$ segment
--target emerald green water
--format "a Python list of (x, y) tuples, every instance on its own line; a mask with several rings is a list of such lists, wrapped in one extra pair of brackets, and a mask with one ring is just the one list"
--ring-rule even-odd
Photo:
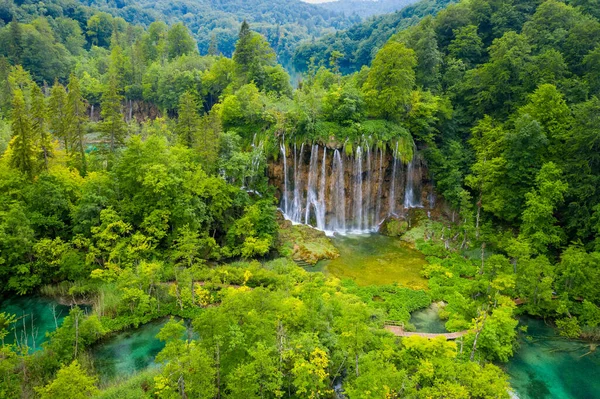
[(434, 304), (430, 306), (430, 307), (413, 312), (411, 315), (410, 323), (415, 326), (415, 331), (419, 332), (432, 333), (444, 333), (448, 332), (445, 327), (445, 322), (440, 319), (437, 306)]
[(0, 304), (0, 312), (14, 314), (18, 319), (17, 323), (13, 324), (5, 340), (5, 344), (12, 344), (16, 342), (20, 344), (26, 344), (33, 351), (41, 349), (41, 344), (47, 340), (46, 334), (55, 330), (62, 322), (65, 316), (69, 314), (70, 306), (61, 305), (52, 299), (38, 296), (22, 296), (4, 299)]
[(91, 353), (95, 368), (99, 375), (102, 382), (110, 381), (115, 379), (129, 376), (136, 372), (147, 368), (157, 366), (154, 361), (157, 354), (164, 348), (165, 344), (156, 338), (156, 336), (167, 321), (163, 319), (146, 324), (136, 329), (132, 329), (115, 335), (100, 343), (91, 349)]
[(421, 269), (426, 263), (424, 255), (414, 249), (407, 243), (397, 238), (392, 238), (377, 234), (370, 235), (358, 235), (336, 236), (331, 240), (341, 254), (337, 259), (322, 261), (317, 264), (316, 269), (325, 273), (341, 279), (352, 279), (362, 286), (373, 285), (384, 285), (396, 283), (414, 289), (427, 289), (427, 282), (420, 274)]
[(555, 330), (545, 324), (543, 320), (530, 318), (522, 318), (521, 323), (527, 326), (528, 330), (526, 334), (530, 339), (522, 336), (520, 348), (507, 365), (507, 371), (510, 377), (511, 384), (520, 399), (585, 399), (600, 398), (600, 354), (598, 350), (587, 355), (590, 350), (590, 344), (582, 341), (566, 340), (558, 337)]

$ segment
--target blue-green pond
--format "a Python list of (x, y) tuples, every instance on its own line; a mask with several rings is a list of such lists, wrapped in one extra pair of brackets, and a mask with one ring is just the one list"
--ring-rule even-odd
[(156, 367), (155, 359), (157, 354), (164, 348), (165, 344), (159, 340), (156, 336), (167, 321), (163, 319), (148, 323), (136, 329), (130, 329), (112, 336), (104, 340), (96, 345), (90, 350), (95, 368), (103, 382), (111, 381), (117, 378), (123, 378), (150, 367)]
[(17, 318), (17, 322), (11, 326), (8, 334), (5, 339), (5, 344), (13, 344), (16, 342), (23, 346), (26, 343), (30, 350), (34, 351), (41, 348), (41, 344), (47, 340), (46, 334), (55, 330), (62, 322), (65, 316), (69, 315), (70, 307), (58, 303), (54, 300), (49, 298), (38, 296), (17, 296), (4, 299), (0, 302), (0, 312), (4, 312), (10, 314), (14, 314)]
[(564, 339), (558, 336), (555, 329), (545, 324), (543, 320), (531, 318), (521, 318), (521, 324), (527, 326), (527, 333), (521, 334), (521, 346), (506, 367), (512, 385), (517, 396), (521, 399), (587, 399), (600, 398), (600, 353), (596, 350), (590, 352), (590, 343), (582, 341)]

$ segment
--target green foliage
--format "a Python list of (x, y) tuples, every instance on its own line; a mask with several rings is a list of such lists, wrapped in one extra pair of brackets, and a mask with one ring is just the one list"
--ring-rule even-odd
[(390, 42), (377, 53), (363, 88), (366, 102), (374, 116), (381, 116), (387, 119), (401, 119), (406, 111), (410, 100), (410, 94), (415, 82), (415, 73), (413, 69), (416, 65), (415, 53), (400, 43)]

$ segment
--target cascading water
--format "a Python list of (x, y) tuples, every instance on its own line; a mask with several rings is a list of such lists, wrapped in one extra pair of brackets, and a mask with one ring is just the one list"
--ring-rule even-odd
[(390, 184), (389, 205), (389, 212), (391, 215), (395, 215), (396, 205), (396, 186), (398, 163), (398, 149), (400, 143), (396, 142), (395, 151), (394, 149), (393, 155), (392, 176)]
[(283, 161), (284, 186), (284, 190), (282, 198), (283, 204), (283, 211), (286, 215), (289, 211), (289, 200), (288, 181), (287, 158), (285, 143), (283, 140), (280, 145), (280, 148)]
[(383, 184), (383, 178), (384, 180), (383, 171), (383, 149), (380, 148), (379, 151), (380, 155), (379, 160), (378, 179), (377, 186), (377, 202), (376, 209), (374, 217), (374, 222), (379, 224), (379, 218), (381, 217), (381, 213)]
[(364, 178), (364, 186), (365, 195), (363, 215), (364, 220), (363, 225), (366, 226), (372, 226), (372, 217), (374, 217), (374, 212), (371, 212), (371, 190), (372, 186), (371, 182), (372, 176), (371, 151), (368, 145), (366, 147), (366, 174)]
[[(415, 179), (415, 164), (417, 161), (416, 149), (412, 158), (407, 167), (406, 180), (405, 194), (404, 199), (404, 209), (408, 208), (423, 207), (420, 199), (420, 184), (421, 178)], [(417, 181), (419, 185), (417, 188)]]
[(332, 172), (333, 179), (332, 180), (332, 187), (334, 210), (334, 215), (331, 226), (333, 231), (344, 232), (346, 231), (346, 216), (345, 207), (346, 203), (345, 186), (345, 181), (344, 164), (340, 153), (337, 149), (334, 151)]
[(352, 154), (346, 155), (339, 149), (330, 150), (318, 144), (310, 145), (310, 155), (305, 153), (304, 143), (299, 149), (295, 144), (286, 148), (285, 144), (280, 145), (284, 177), (280, 181), (282, 191), (281, 198), (281, 209), (287, 219), (295, 223), (308, 224), (327, 233), (366, 233), (376, 231), (383, 219), (401, 209), (403, 203), (409, 207), (420, 207), (421, 166), (414, 156), (405, 172), (396, 143), (392, 154), (388, 153), (385, 148), (378, 148), (362, 142)]

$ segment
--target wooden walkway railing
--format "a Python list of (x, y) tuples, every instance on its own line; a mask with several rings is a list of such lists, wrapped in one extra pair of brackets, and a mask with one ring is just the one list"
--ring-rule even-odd
[(402, 323), (390, 322), (386, 322), (384, 326), (385, 329), (391, 332), (395, 335), (401, 337), (419, 336), (425, 338), (432, 339), (437, 337), (442, 336), (449, 340), (453, 340), (461, 337), (468, 333), (468, 330), (461, 331), (452, 333), (433, 333), (411, 332), (405, 332)]

